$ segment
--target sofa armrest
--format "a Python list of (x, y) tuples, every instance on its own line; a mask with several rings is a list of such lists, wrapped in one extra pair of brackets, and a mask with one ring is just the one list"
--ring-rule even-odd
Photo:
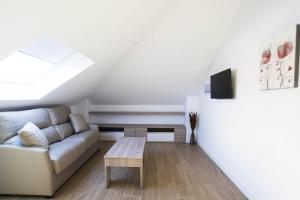
[(52, 195), (54, 191), (53, 185), (52, 183), (54, 174), (53, 169), (49, 155), (48, 150), (40, 148), (34, 147), (27, 147), (12, 145), (0, 145), (0, 194), (17, 194), (44, 195)]
[(89, 125), (89, 129), (95, 131), (97, 134), (97, 138), (99, 146), (99, 151), (101, 148), (100, 149), (101, 143), (101, 141), (99, 127), (97, 125), (93, 124), (87, 124)]
[(98, 132), (99, 134), (99, 129), (97, 125), (93, 124), (88, 124), (90, 130), (94, 130)]

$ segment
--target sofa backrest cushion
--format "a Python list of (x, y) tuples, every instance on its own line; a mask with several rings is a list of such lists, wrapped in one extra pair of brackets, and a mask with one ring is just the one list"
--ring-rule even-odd
[(16, 135), (19, 130), (28, 122), (32, 122), (33, 123), (40, 128), (45, 128), (51, 125), (51, 123), (49, 115), (46, 109), (40, 108), (38, 109), (20, 111), (0, 112), (0, 144)]
[(61, 106), (57, 107), (47, 108), (51, 121), (52, 125), (56, 125), (65, 123), (65, 122), (69, 121), (69, 116), (68, 116), (71, 112), (70, 108), (67, 106)]
[(74, 132), (73, 128), (70, 122), (67, 122), (67, 123), (56, 125), (55, 126), (55, 127), (59, 134), (61, 138), (62, 139), (66, 138), (72, 135)]
[(53, 126), (49, 126), (49, 127), (42, 129), (42, 131), (46, 137), (48, 141), (49, 145), (53, 143), (57, 142), (61, 140), (61, 137), (59, 133), (55, 127)]

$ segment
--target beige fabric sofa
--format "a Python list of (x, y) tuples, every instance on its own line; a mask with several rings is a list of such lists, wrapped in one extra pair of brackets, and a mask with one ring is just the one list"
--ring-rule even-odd
[(70, 109), (66, 106), (51, 108), (42, 108), (29, 110), (8, 112), (0, 112), (0, 194), (31, 195), (52, 196), (57, 189), (99, 149), (100, 141), (98, 127), (90, 125), (89, 130), (79, 133), (73, 133), (69, 136), (61, 140), (50, 145), (48, 150), (41, 148), (23, 146), (16, 132), (21, 129), (27, 122), (32, 122), (42, 130), (51, 127), (56, 129), (60, 127), (62, 132), (66, 131), (70, 132), (70, 128), (63, 127), (70, 127), (69, 115)]

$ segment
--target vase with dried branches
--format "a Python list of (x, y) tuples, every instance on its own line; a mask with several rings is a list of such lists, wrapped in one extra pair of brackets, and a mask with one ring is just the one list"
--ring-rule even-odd
[(197, 112), (193, 113), (195, 112), (190, 112), (189, 114), (191, 129), (192, 131), (190, 139), (190, 144), (192, 145), (196, 144), (195, 133), (194, 135), (194, 130), (196, 126), (197, 120)]

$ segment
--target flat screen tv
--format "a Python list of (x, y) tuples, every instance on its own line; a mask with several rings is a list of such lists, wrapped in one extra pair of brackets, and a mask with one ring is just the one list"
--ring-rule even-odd
[(233, 97), (232, 84), (231, 73), (231, 69), (228, 69), (226, 70), (213, 75), (210, 77), (211, 85), (211, 98), (214, 99), (232, 99)]

